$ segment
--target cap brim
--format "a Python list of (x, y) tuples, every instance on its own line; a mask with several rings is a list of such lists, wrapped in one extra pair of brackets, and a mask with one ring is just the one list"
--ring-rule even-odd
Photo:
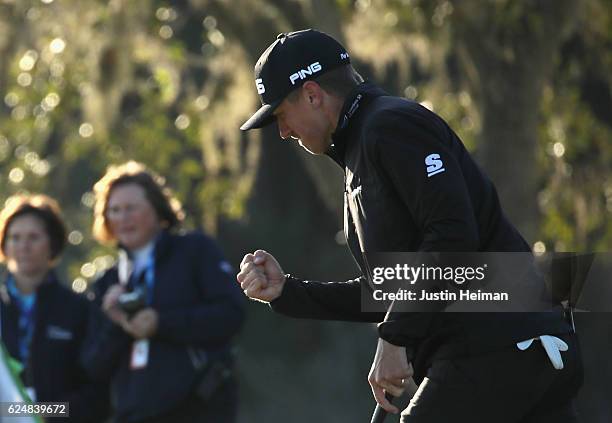
[(271, 103), (262, 105), (257, 112), (256, 112), (239, 128), (243, 131), (247, 131), (253, 129), (261, 128), (270, 124), (275, 121), (275, 117), (273, 113), (283, 100), (282, 99)]

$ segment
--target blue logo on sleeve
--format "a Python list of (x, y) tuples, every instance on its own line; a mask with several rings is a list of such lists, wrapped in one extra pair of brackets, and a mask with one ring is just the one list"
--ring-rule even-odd
[(427, 156), (425, 160), (427, 174), (428, 178), (437, 174), (445, 171), (445, 167), (444, 169), (443, 164), (439, 154), (434, 153)]

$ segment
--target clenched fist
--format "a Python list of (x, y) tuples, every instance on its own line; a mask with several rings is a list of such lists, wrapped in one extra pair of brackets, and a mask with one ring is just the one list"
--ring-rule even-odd
[(251, 254), (245, 255), (240, 265), (240, 271), (237, 276), (237, 279), (240, 284), (243, 291), (250, 298), (264, 302), (271, 302), (280, 296), (286, 279), (285, 275), (276, 259), (270, 254), (263, 250), (258, 250)]

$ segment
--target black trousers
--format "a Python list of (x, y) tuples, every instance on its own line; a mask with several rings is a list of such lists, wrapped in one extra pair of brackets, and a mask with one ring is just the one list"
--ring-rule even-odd
[(464, 423), (574, 423), (579, 421), (573, 405), (573, 399), (582, 384), (583, 371), (576, 334), (558, 335), (569, 345), (569, 350), (561, 353), (565, 369), (555, 370), (540, 342), (536, 340), (526, 351), (521, 351), (515, 346), (496, 352), (470, 357), (435, 361), (407, 407), (402, 413), (401, 423), (438, 423), (443, 422)]

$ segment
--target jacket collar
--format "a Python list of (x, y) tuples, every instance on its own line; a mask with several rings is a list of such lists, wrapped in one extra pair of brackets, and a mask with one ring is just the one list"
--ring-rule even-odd
[(336, 129), (332, 135), (332, 139), (333, 143), (326, 153), (329, 156), (340, 165), (344, 167), (344, 158), (347, 144), (351, 141), (349, 135), (356, 122), (360, 121), (357, 117), (369, 101), (377, 97), (388, 95), (385, 91), (381, 89), (372, 83), (364, 82), (356, 87), (348, 94), (342, 107)]
[[(51, 290), (59, 283), (57, 277), (56, 273), (51, 269), (46, 276), (44, 281), (39, 285), (35, 292), (37, 297), (46, 297)], [(12, 275), (8, 274), (4, 283), (0, 284), (0, 301), (7, 305), (11, 304), (13, 295), (9, 292), (8, 283), (9, 279), (13, 278)]]
[(154, 252), (154, 258), (157, 260), (165, 255), (169, 252), (171, 248), (171, 244), (172, 234), (167, 230), (162, 230), (158, 236), (156, 240)]
[[(155, 238), (154, 243), (153, 255), (155, 259), (157, 259), (164, 255), (168, 250), (170, 242), (171, 237), (171, 233), (167, 230), (162, 229)], [(132, 254), (121, 244), (117, 244), (119, 250), (129, 258)]]

